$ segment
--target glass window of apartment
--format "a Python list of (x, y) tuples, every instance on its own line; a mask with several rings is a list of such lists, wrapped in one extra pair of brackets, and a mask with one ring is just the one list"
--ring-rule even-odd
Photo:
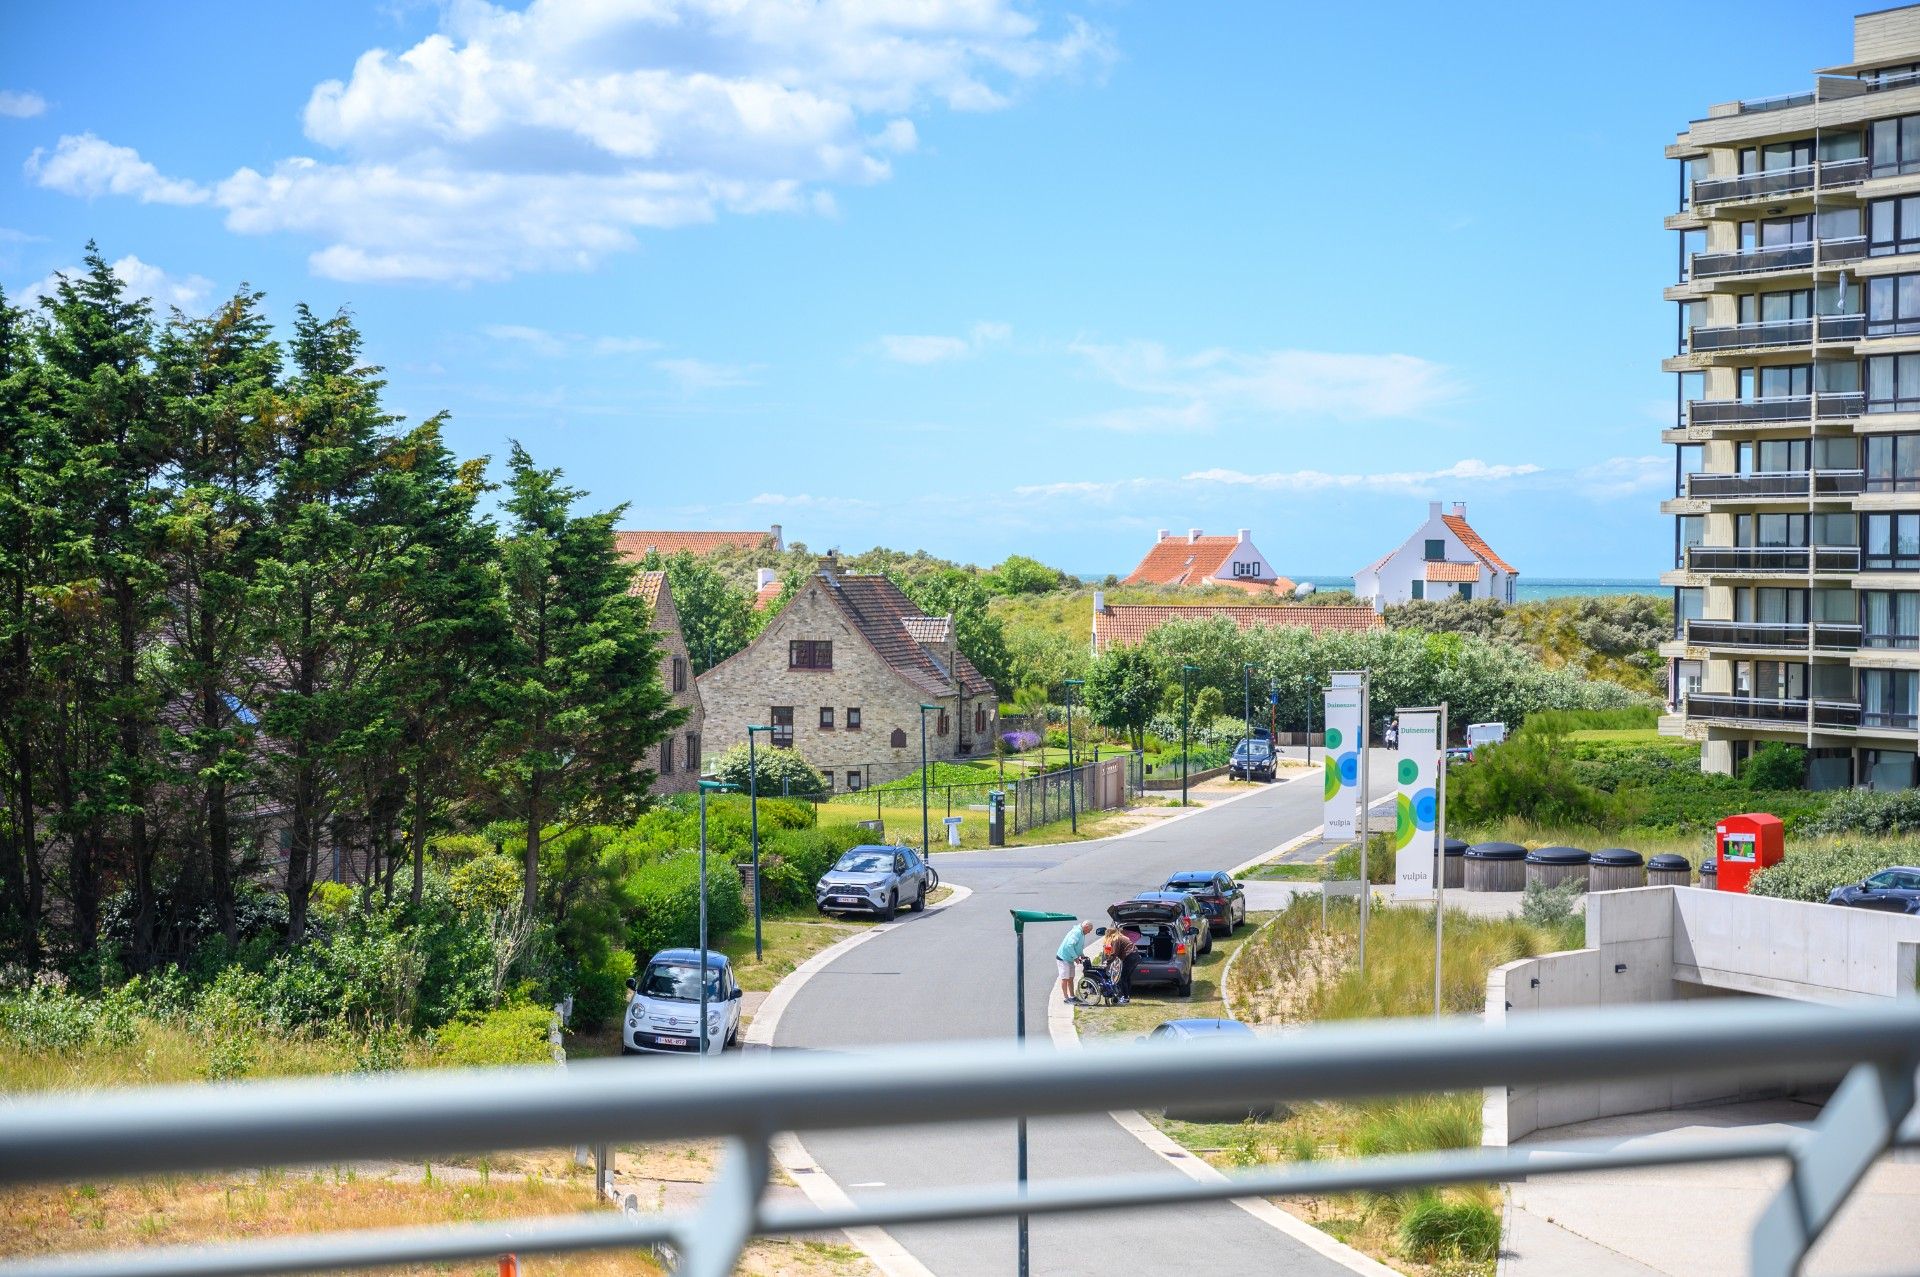
[(1869, 648), (1913, 650), (1920, 647), (1920, 592), (1902, 591), (1862, 591), (1860, 598), (1859, 622), (1862, 628), (1862, 645)]
[(1758, 587), (1752, 591), (1754, 598), (1754, 620), (1761, 624), (1803, 624), (1806, 619), (1806, 590), (1797, 588), (1777, 587)]
[(1866, 360), (1867, 412), (1920, 411), (1920, 353), (1913, 354), (1874, 356)]
[(1808, 516), (1804, 514), (1774, 513), (1740, 514), (1735, 516), (1735, 545), (1743, 547), (1798, 547), (1807, 545)]
[(1920, 673), (1907, 670), (1861, 670), (1860, 675), (1860, 694), (1863, 726), (1889, 728), (1913, 728), (1920, 719)]
[(1861, 468), (1860, 438), (1849, 435), (1837, 437), (1830, 436), (1814, 439), (1811, 456), (1813, 468), (1820, 470), (1856, 470)]
[(1684, 628), (1687, 622), (1704, 618), (1705, 610), (1705, 589), (1697, 587), (1682, 587), (1675, 590), (1674, 604), (1677, 626), (1676, 633), (1684, 633)]
[(1877, 200), (1869, 204), (1868, 230), (1869, 256), (1881, 256), (1920, 250), (1920, 196), (1905, 196), (1896, 198)]
[(1875, 278), (1867, 281), (1867, 320), (1866, 331), (1869, 336), (1886, 336), (1920, 331), (1920, 273)]
[(1743, 474), (1797, 472), (1807, 469), (1810, 441), (1803, 439), (1744, 441), (1737, 444), (1737, 472)]
[(1703, 662), (1695, 660), (1677, 660), (1674, 667), (1675, 694), (1682, 697), (1699, 692), (1704, 675)]
[(1838, 512), (1811, 515), (1809, 527), (1809, 543), (1816, 546), (1835, 547), (1852, 547), (1857, 545), (1858, 526), (1856, 517), (1849, 513)]
[(1920, 571), (1920, 513), (1869, 513), (1861, 517), (1865, 567), (1871, 570)]
[(1862, 233), (1861, 212), (1857, 206), (1820, 211), (1815, 218), (1815, 237), (1825, 244), (1840, 240), (1851, 240), (1860, 238)]
[(1920, 171), (1920, 116), (1907, 116), (1893, 119), (1875, 121), (1869, 128), (1871, 171), (1874, 177)]
[(1686, 515), (1678, 517), (1680, 545), (1683, 551), (1687, 548), (1704, 545), (1705, 515)]
[(1836, 281), (1818, 283), (1816, 288), (1815, 305), (1816, 313), (1823, 316), (1857, 315), (1861, 313), (1861, 284), (1857, 281)]
[(1856, 624), (1858, 619), (1857, 606), (1853, 591), (1848, 588), (1816, 588), (1811, 592), (1810, 611), (1814, 621), (1823, 624), (1846, 625)]
[(1812, 298), (1810, 290), (1803, 289), (1744, 295), (1739, 298), (1740, 321), (1744, 323), (1759, 322), (1770, 323), (1805, 319), (1811, 316)]
[(1860, 390), (1861, 369), (1859, 361), (1852, 359), (1839, 360), (1825, 360), (1814, 365), (1814, 388), (1820, 395), (1857, 394)]
[(1734, 661), (1735, 695), (1768, 700), (1803, 699), (1805, 695), (1807, 666), (1801, 662), (1765, 661)]
[(1758, 369), (1758, 392), (1761, 399), (1771, 399), (1808, 395), (1812, 390), (1812, 365), (1788, 365), (1783, 366), (1769, 366)]
[(1862, 440), (1865, 454), (1865, 489), (1874, 492), (1920, 490), (1920, 435), (1914, 434), (1868, 435)]
[(1860, 780), (1869, 788), (1877, 790), (1896, 790), (1916, 787), (1916, 755), (1914, 751), (1887, 749), (1868, 749), (1861, 751)]
[(1857, 132), (1823, 131), (1818, 140), (1819, 159), (1824, 162), (1832, 162), (1862, 158), (1866, 155), (1864, 134)]

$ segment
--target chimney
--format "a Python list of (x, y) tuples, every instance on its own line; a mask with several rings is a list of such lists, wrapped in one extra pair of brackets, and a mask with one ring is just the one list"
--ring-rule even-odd
[(1246, 528), (1241, 528), (1237, 530), (1237, 539), (1238, 543), (1243, 545), (1250, 542), (1250, 529)]
[(819, 575), (832, 587), (838, 590), (839, 586), (835, 575), (837, 568), (837, 553), (831, 550), (819, 560), (818, 570)]
[(1157, 531), (1157, 540), (1163, 541), (1169, 538), (1171, 530), (1162, 528)]
[(1198, 528), (1189, 528), (1187, 537), (1189, 544), (1196, 543), (1198, 539), (1202, 536), (1202, 530)]
[(770, 526), (770, 538), (775, 550), (785, 550), (782, 525), (775, 523)]
[(1093, 608), (1094, 612), (1103, 614), (1107, 611), (1104, 590), (1095, 590), (1093, 594)]
[(1437, 501), (1433, 501), (1429, 503), (1429, 516), (1430, 520), (1440, 518), (1442, 513), (1442, 503)]
[(1452, 512), (1455, 517), (1464, 519), (1466, 515), (1466, 511), (1467, 507), (1465, 502), (1454, 502), (1452, 505)]
[(757, 570), (756, 579), (756, 590), (763, 590), (777, 581), (777, 573), (775, 569), (763, 567)]

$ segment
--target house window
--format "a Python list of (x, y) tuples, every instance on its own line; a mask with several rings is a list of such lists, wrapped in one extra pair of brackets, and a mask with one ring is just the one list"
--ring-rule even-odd
[(1444, 561), (1445, 556), (1445, 539), (1426, 539), (1424, 543), (1424, 560), (1430, 562)]
[(1872, 356), (1866, 360), (1867, 412), (1920, 411), (1920, 354)]
[(1870, 149), (1871, 175), (1876, 177), (1920, 171), (1920, 115), (1874, 121), (1870, 127)]
[(803, 640), (789, 641), (789, 670), (832, 670), (832, 640)]
[(794, 732), (793, 706), (773, 706), (770, 711), (770, 723), (772, 727), (771, 740), (774, 747), (783, 748), (793, 748)]
[(1459, 588), (1459, 597), (1464, 601), (1470, 601), (1473, 596), (1473, 583), (1463, 582)]
[(890, 747), (894, 749), (902, 749), (906, 747), (907, 741), (905, 730), (895, 727), (890, 736)]
[(1864, 544), (1864, 566), (1870, 570), (1920, 571), (1920, 513), (1870, 513), (1862, 517)]
[(659, 772), (662, 776), (669, 775), (674, 771), (675, 751), (675, 740), (670, 735), (661, 742), (659, 754), (660, 759)]
[(825, 770), (821, 773), (825, 791), (829, 793), (833, 793), (835, 786), (835, 774), (830, 770)]
[(850, 792), (859, 792), (863, 787), (863, 773), (858, 770), (848, 770), (845, 774), (846, 789)]
[(984, 734), (986, 730), (986, 712), (984, 707), (976, 707), (974, 717), (974, 730), (976, 734)]
[(688, 772), (698, 772), (701, 765), (700, 735), (695, 732), (686, 732), (685, 737), (685, 766)]
[(672, 690), (677, 693), (685, 691), (687, 684), (687, 662), (685, 658), (677, 655), (672, 657), (671, 664), (671, 680)]
[(1861, 593), (1862, 646), (1869, 648), (1896, 649), (1920, 649), (1920, 592), (1866, 591)]
[(1424, 599), (1424, 588), (1425, 582), (1421, 580), (1416, 580), (1411, 583), (1410, 599), (1419, 601)]
[(1883, 256), (1920, 250), (1920, 195), (1872, 201), (1868, 206), (1868, 252), (1870, 256)]
[(833, 707), (824, 706), (819, 708), (819, 729), (823, 731), (833, 731), (835, 726), (835, 711)]
[(1866, 332), (1868, 336), (1890, 336), (1920, 331), (1920, 274), (1877, 277), (1867, 281)]
[(938, 713), (936, 731), (937, 736), (946, 737), (951, 731), (951, 721), (948, 713), (944, 708)]
[(861, 727), (861, 707), (847, 707), (845, 717), (845, 730), (850, 731), (858, 731)]
[(1235, 561), (1232, 566), (1234, 577), (1247, 577), (1258, 578), (1261, 574), (1261, 564), (1257, 562), (1247, 562)]
[(1900, 435), (1874, 435), (1865, 437), (1865, 488), (1871, 492), (1920, 490), (1920, 435), (1904, 434)]

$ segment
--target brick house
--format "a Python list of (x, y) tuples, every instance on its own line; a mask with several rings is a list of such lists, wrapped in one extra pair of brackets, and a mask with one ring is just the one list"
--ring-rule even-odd
[(885, 576), (840, 573), (830, 562), (817, 571), (750, 645), (707, 671), (698, 681), (710, 736), (719, 747), (745, 742), (749, 725), (772, 725), (771, 744), (796, 750), (840, 791), (900, 778), (921, 766), (920, 705), (938, 705), (927, 717), (927, 758), (948, 761), (989, 754), (998, 724), (998, 693), (957, 648), (951, 616), (923, 616), (901, 590)]
[(704, 714), (701, 695), (692, 670), (677, 611), (664, 571), (643, 571), (635, 574), (631, 590), (649, 605), (653, 628), (660, 637), (662, 686), (669, 692), (674, 704), (688, 711), (684, 723), (658, 745), (656, 759), (650, 760), (657, 776), (651, 791), (657, 795), (694, 792), (701, 769)]
[(1242, 632), (1268, 627), (1304, 628), (1314, 633), (1360, 632), (1383, 627), (1384, 622), (1369, 605), (1145, 605), (1107, 604), (1104, 591), (1094, 591), (1091, 633), (1093, 654), (1097, 655), (1114, 646), (1130, 646), (1141, 642), (1153, 629), (1177, 620), (1228, 618)]

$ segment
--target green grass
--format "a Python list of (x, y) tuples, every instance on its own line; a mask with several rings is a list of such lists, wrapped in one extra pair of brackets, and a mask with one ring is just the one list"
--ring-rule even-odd
[[(1080, 812), (1077, 835), (1066, 817), (1017, 833), (1009, 832), (1007, 846), (1024, 846), (1085, 840), (1109, 836), (1119, 826), (1123, 813), (1115, 811)], [(885, 795), (877, 813), (884, 826), (884, 839), (919, 847), (922, 834), (922, 810), (916, 793), (911, 804), (889, 804)], [(962, 817), (960, 849), (979, 850), (988, 848), (987, 815), (982, 802), (977, 810), (973, 805), (956, 803), (951, 814)], [(825, 804), (817, 807), (819, 826), (846, 825), (876, 818), (876, 808), (870, 801), (863, 804)], [(943, 818), (949, 811), (937, 794), (926, 815), (934, 856), (949, 850)]]
[(1165, 1020), (1183, 1018), (1224, 1018), (1228, 1015), (1222, 997), (1220, 981), (1230, 956), (1254, 936), (1259, 925), (1274, 915), (1254, 914), (1230, 937), (1215, 936), (1211, 953), (1199, 957), (1194, 965), (1192, 998), (1180, 998), (1171, 987), (1139, 988), (1128, 1006), (1075, 1007), (1075, 1025), (1084, 1039), (1090, 1042), (1130, 1041), (1147, 1033)]

